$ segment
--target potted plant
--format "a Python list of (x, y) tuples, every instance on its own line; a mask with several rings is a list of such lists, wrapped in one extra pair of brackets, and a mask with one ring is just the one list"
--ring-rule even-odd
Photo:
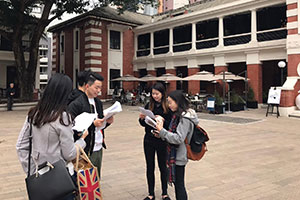
[(223, 97), (222, 99), (217, 91), (214, 92), (215, 102), (215, 113), (220, 114), (224, 113), (225, 109), (225, 104), (224, 106)]
[(230, 105), (231, 111), (237, 111), (244, 110), (244, 100), (234, 91), (232, 92), (231, 101), (231, 107)]
[(250, 87), (249, 87), (247, 102), (247, 108), (258, 108), (258, 102), (256, 101), (253, 89)]

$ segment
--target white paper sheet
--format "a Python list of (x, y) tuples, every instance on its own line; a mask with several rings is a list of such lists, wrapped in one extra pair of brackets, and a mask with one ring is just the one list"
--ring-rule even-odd
[(145, 109), (143, 107), (139, 107), (139, 111), (144, 115), (150, 117), (151, 119), (155, 119), (155, 116), (151, 110)]
[(73, 125), (72, 129), (80, 132), (84, 132), (83, 131), (88, 129), (89, 127), (97, 117), (97, 114), (93, 113), (91, 113), (83, 112), (83, 113), (77, 116), (74, 120), (74, 127)]
[(156, 129), (156, 125), (157, 125), (156, 121), (152, 119), (148, 116), (146, 116), (145, 119), (145, 123), (154, 128), (155, 129)]
[(103, 111), (104, 117), (103, 119), (106, 120), (112, 116), (122, 111), (122, 108), (120, 102), (116, 101), (113, 105)]

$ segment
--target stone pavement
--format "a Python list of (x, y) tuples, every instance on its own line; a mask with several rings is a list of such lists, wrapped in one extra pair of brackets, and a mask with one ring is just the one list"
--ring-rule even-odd
[[(190, 200), (273, 200), (300, 200), (300, 119), (271, 116), (265, 117), (265, 109), (246, 111), (224, 115), (219, 115), (215, 121), (212, 115), (199, 114), (203, 128), (209, 133), (208, 152), (201, 162), (189, 162), (186, 168), (186, 185)], [(104, 151), (104, 156), (102, 174), (102, 189), (105, 200), (142, 200), (147, 194), (147, 189), (145, 175), (145, 164), (143, 150), (143, 128), (138, 125), (138, 107), (123, 106), (124, 111), (116, 116), (114, 124), (106, 130), (106, 142), (109, 148)], [(25, 175), (16, 156), (15, 145), (18, 135), (26, 116), (26, 110), (9, 112), (0, 111), (0, 200), (15, 199), (27, 199), (24, 181)], [(158, 200), (161, 193), (158, 167), (156, 167), (156, 196)], [(174, 200), (174, 188), (170, 187), (168, 192)]]

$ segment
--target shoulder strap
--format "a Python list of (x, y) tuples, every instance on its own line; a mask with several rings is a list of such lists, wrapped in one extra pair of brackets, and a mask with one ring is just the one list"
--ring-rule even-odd
[(28, 121), (30, 124), (30, 128), (29, 141), (29, 149), (28, 164), (28, 170), (27, 177), (31, 176), (30, 175), (31, 161), (30, 163), (31, 159), (32, 147), (32, 119), (30, 123), (29, 120), (28, 118)]

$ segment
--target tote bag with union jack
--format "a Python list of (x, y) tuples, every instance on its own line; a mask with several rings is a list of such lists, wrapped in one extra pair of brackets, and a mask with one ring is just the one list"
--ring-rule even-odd
[(77, 151), (77, 155), (75, 167), (75, 171), (77, 172), (77, 181), (79, 193), (79, 196), (81, 200), (103, 200), (101, 193), (100, 186), (100, 182), (97, 170), (97, 168), (93, 165), (88, 157), (82, 148), (76, 145)]

